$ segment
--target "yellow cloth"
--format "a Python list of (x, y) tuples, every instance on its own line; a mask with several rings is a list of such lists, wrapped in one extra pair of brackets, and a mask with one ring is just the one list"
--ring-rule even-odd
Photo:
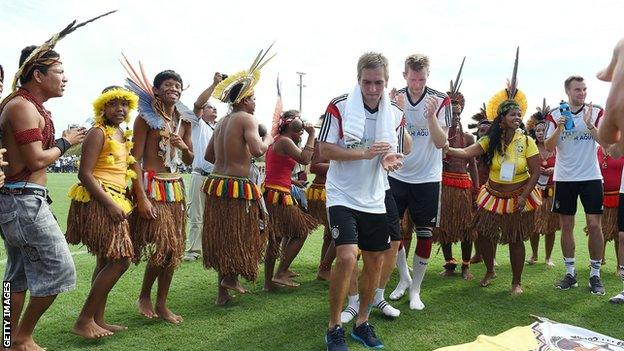
[[(128, 169), (127, 160), (127, 152), (125, 144), (114, 140), (110, 140), (105, 136), (104, 144), (96, 162), (93, 172), (93, 176), (102, 182), (116, 185), (123, 188), (127, 187), (126, 174), (126, 170)], [(112, 155), (114, 159), (114, 163), (111, 164), (107, 162), (107, 158)], [(106, 136), (106, 129), (102, 126), (98, 126), (102, 131)], [(111, 143), (115, 143), (115, 146), (111, 148)]]
[[(497, 183), (510, 184), (514, 184), (522, 182), (529, 178), (527, 159), (540, 153), (533, 138), (526, 136), (521, 131), (517, 131), (506, 150), (504, 160), (497, 150), (494, 154), (489, 173), (489, 179)], [(515, 164), (515, 173), (511, 181), (504, 181), (500, 179), (500, 171), (502, 162), (510, 162)], [(485, 136), (477, 141), (484, 151), (487, 151), (489, 144), (489, 137)]]
[(440, 348), (434, 351), (506, 351), (529, 350), (534, 350), (539, 346), (531, 326), (525, 326), (523, 327), (515, 327), (495, 336), (479, 335), (476, 340), (470, 343)]

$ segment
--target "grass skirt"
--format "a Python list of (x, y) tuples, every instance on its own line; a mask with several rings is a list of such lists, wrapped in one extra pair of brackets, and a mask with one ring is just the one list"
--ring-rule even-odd
[(551, 196), (545, 197), (543, 199), (542, 205), (537, 208), (535, 212), (535, 233), (544, 235), (554, 233), (560, 229), (560, 223), (558, 214), (552, 212), (551, 210), (554, 198)]
[(87, 202), (83, 202), (72, 200), (68, 214), (66, 238), (68, 243), (73, 244), (84, 244), (89, 252), (101, 258), (112, 260), (116, 260), (124, 258), (132, 258), (134, 254), (133, 244), (131, 240), (129, 222), (126, 220), (119, 222), (114, 222), (111, 218), (108, 210), (98, 200), (92, 200)]
[[(474, 208), (472, 188), (460, 187), (442, 184), (441, 197), (441, 211), (440, 226), (433, 229), (433, 237), (435, 241), (442, 244), (453, 243), (467, 240), (474, 241), (474, 231), (470, 229), (474, 212)], [(472, 184), (466, 174), (469, 187)]]

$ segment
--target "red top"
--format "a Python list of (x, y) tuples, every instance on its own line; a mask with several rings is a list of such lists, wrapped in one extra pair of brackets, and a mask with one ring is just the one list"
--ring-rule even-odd
[[(554, 153), (552, 153), (554, 154), (545, 160), (541, 159), (541, 167), (546, 168), (544, 169), (553, 168), (555, 165), (556, 157)], [(548, 180), (547, 185), (549, 186), (554, 185), (553, 176), (555, 174), (551, 174)]]
[(603, 177), (604, 192), (619, 191), (620, 189), (622, 170), (624, 166), (624, 158), (614, 159), (612, 157), (604, 155), (602, 148), (598, 148), (598, 160), (600, 165), (600, 169)]
[[(284, 187), (290, 190), (292, 183), (291, 174), (297, 162), (291, 156), (277, 154), (273, 149), (274, 144), (272, 144), (267, 151), (265, 159), (265, 183), (271, 185), (275, 185)], [(275, 141), (279, 140), (278, 136)]]

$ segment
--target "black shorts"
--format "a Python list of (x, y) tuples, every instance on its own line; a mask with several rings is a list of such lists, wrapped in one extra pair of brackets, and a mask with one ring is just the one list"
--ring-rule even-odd
[(391, 241), (401, 241), (400, 223), (400, 219), (397, 207), (391, 189), (387, 189), (385, 195), (385, 199), (386, 215), (388, 227), (388, 231)]
[(551, 211), (563, 215), (576, 215), (578, 197), (580, 199), (586, 214), (603, 214), (603, 185), (602, 180), (589, 180), (587, 181), (579, 181), (567, 182), (555, 181), (554, 199)]
[(618, 231), (620, 232), (624, 232), (624, 194), (620, 193), (619, 196), (618, 215), (618, 219), (617, 217), (618, 223)]
[(368, 213), (356, 210), (343, 206), (333, 206), (328, 208), (328, 216), (331, 235), (334, 241), (336, 246), (351, 244), (357, 244), (360, 249), (364, 251), (384, 251), (390, 248), (390, 240), (388, 232), (388, 224), (385, 213)]
[(409, 209), (410, 216), (416, 228), (417, 227), (435, 228), (439, 226), (441, 189), (440, 182), (435, 182), (415, 184), (406, 183), (396, 179), (388, 177), (391, 188), (397, 207), (399, 218), (403, 218), (406, 209)]

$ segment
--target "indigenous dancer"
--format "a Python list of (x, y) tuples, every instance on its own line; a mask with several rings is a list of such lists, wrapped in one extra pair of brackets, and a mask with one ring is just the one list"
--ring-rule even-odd
[(492, 126), (487, 136), (482, 138), (475, 144), (464, 149), (448, 148), (448, 156), (467, 158), (475, 157), (485, 154), (490, 169), (488, 182), (481, 189), (477, 199), (477, 210), (473, 223), (479, 234), (480, 247), (487, 270), (485, 277), (480, 282), (481, 286), (489, 285), (494, 275), (492, 241), (498, 241), (502, 244), (509, 244), (510, 258), (512, 269), (512, 295), (522, 294), (521, 279), (525, 256), (524, 242), (534, 231), (534, 211), (541, 204), (540, 194), (535, 188), (539, 175), (539, 152), (534, 140), (519, 131), (522, 113), (526, 110), (526, 96), (516, 88), (516, 76), (518, 60), (517, 50), (514, 71), (509, 87), (492, 97), (488, 105), (488, 116), (496, 116), (492, 122)]
[[(472, 116), (472, 119), (477, 122), (467, 125), (471, 129), (477, 129), (473, 134), (477, 140), (487, 135), (491, 126), (491, 121), (487, 118), (486, 111), (486, 106), (484, 102), (483, 106), (478, 113)], [(489, 175), (489, 167), (486, 162), (485, 156), (483, 155), (476, 158), (476, 163), (479, 182), (479, 189), (487, 182)], [(478, 246), (478, 241), (474, 241), (475, 253), (469, 262), (472, 264), (483, 262), (483, 259)], [(497, 243), (494, 241), (494, 258), (495, 258), (496, 254)], [(473, 194), (473, 198), (476, 202), (477, 193)], [(496, 260), (494, 259), (494, 264), (496, 266)], [(476, 232), (475, 235), (479, 236)]]
[[(472, 280), (473, 276), (469, 269), (474, 231), (470, 227), (474, 213), (473, 194), (479, 190), (479, 177), (477, 171), (475, 159), (466, 160), (446, 157), (443, 162), (441, 209), (440, 227), (433, 230), (434, 239), (441, 244), (446, 263), (440, 275), (447, 276), (453, 276), (458, 262), (452, 256), (452, 243), (461, 241), (462, 261), (462, 278), (466, 280)], [(459, 91), (461, 73), (465, 59), (464, 59), (455, 82), (451, 81), (450, 91), (447, 93), (451, 99), (453, 117), (449, 131), (448, 141), (451, 147), (463, 148), (474, 144), (474, 137), (468, 133), (463, 132), (460, 115), (463, 110), (465, 102), (464, 97)]]
[[(396, 288), (390, 295), (390, 299), (396, 300), (402, 297), (409, 287), (410, 309), (422, 310), (425, 306), (420, 297), (420, 290), (431, 251), (432, 243), (433, 229), (439, 225), (439, 206), (442, 175), (442, 149), (447, 139), (447, 130), (451, 123), (452, 115), (450, 98), (445, 94), (426, 86), (429, 70), (429, 59), (421, 54), (407, 56), (403, 75), (408, 86), (398, 91), (400, 98), (405, 100), (404, 110), (408, 132), (413, 139), (413, 147), (417, 151), (406, 157), (404, 166), (400, 170), (389, 173), (389, 181), (400, 219), (409, 208), (410, 216), (416, 227), (417, 243), (413, 260), (413, 275), (408, 281), (400, 280)], [(437, 107), (436, 111), (431, 110), (435, 104)], [(408, 263), (399, 263), (406, 266)], [(400, 254), (399, 259), (404, 257)]]
[(535, 212), (535, 232), (531, 235), (530, 240), (532, 251), (532, 255), (526, 262), (530, 265), (537, 263), (538, 259), (539, 239), (541, 234), (545, 236), (545, 262), (548, 267), (554, 266), (551, 256), (555, 240), (555, 232), (560, 229), (558, 214), (551, 212), (553, 202), (554, 188), (553, 176), (555, 161), (555, 153), (547, 150), (544, 145), (546, 122), (546, 117), (550, 111), (550, 107), (546, 105), (545, 98), (542, 107), (537, 109), (538, 111), (532, 115), (527, 123), (526, 129), (530, 136), (535, 139), (540, 155), (541, 164), (537, 187), (542, 195), (542, 203)]
[(136, 178), (136, 174), (127, 166), (136, 161), (130, 154), (130, 138), (132, 133), (127, 127), (125, 132), (120, 129), (120, 124), (129, 122), (130, 112), (138, 107), (138, 96), (122, 88), (113, 86), (105, 89), (93, 104), (95, 119), (94, 127), (89, 132), (84, 140), (78, 177), (81, 183), (73, 185), (68, 195), (72, 199), (67, 219), (67, 241), (72, 244), (83, 244), (97, 257), (96, 265), (92, 278), (91, 289), (81, 312), (73, 328), (75, 333), (89, 339), (93, 339), (111, 335), (115, 332), (128, 329), (124, 326), (110, 325), (103, 320), (108, 294), (121, 276), (128, 268), (134, 253), (127, 218), (133, 207), (127, 193), (127, 185), (130, 178)]
[(215, 88), (222, 79), (222, 75), (217, 72), (214, 76), (212, 84), (204, 91), (200, 95), (195, 102), (193, 111), (199, 118), (192, 128), (192, 142), (195, 152), (192, 166), (191, 179), (191, 183), (189, 191), (188, 211), (189, 235), (187, 249), (184, 256), (184, 260), (189, 261), (194, 261), (202, 255), (202, 241), (203, 215), (206, 198), (204, 193), (201, 188), (207, 177), (213, 171), (214, 165), (204, 159), (205, 151), (216, 127), (217, 109), (211, 104), (208, 101)]
[[(310, 163), (314, 150), (314, 144), (315, 128), (310, 124), (303, 122), (298, 111), (292, 110), (282, 113), (273, 143), (269, 148), (266, 154), (266, 176), (263, 186), (265, 201), (269, 215), (269, 242), (265, 257), (265, 291), (272, 291), (275, 286), (299, 287), (298, 283), (294, 282), (289, 274), (290, 265), (301, 249), (307, 236), (318, 224), (315, 219), (301, 208), (291, 193), (292, 182), (291, 175), (296, 162), (305, 166)], [(285, 242), (280, 263), (274, 275), (274, 268), (276, 257), (280, 250), (281, 241)], [(306, 143), (302, 149), (297, 146), (300, 142), (304, 129), (308, 135)]]
[(561, 245), (566, 272), (562, 280), (555, 285), (559, 290), (567, 290), (578, 286), (575, 268), (575, 241), (573, 233), (578, 197), (580, 197), (586, 214), (586, 223), (589, 231), (588, 248), (590, 255), (590, 293), (597, 295), (605, 295), (605, 290), (600, 275), (601, 261), (603, 256), (604, 242), (601, 227), (601, 221), (603, 210), (603, 191), (602, 176), (597, 156), (597, 149), (600, 142), (596, 129), (604, 112), (601, 108), (585, 104), (587, 88), (583, 78), (579, 76), (571, 76), (565, 80), (564, 86), (568, 99), (567, 107), (563, 101), (561, 107), (552, 111), (547, 117), (547, 128), (545, 144), (546, 149), (557, 153), (554, 173), (555, 191), (552, 211), (559, 214), (561, 226)]
[[(152, 88), (147, 77), (143, 76), (143, 68), (139, 71), (133, 70), (126, 59), (126, 68), (131, 78), (127, 79), (128, 88), (139, 96), (139, 114), (134, 123), (134, 144), (131, 155), (138, 161), (131, 166), (139, 177), (133, 181), (133, 189), (138, 211), (133, 211), (130, 217), (130, 225), (134, 247), (134, 260), (137, 264), (141, 259), (148, 260), (139, 298), (139, 312), (147, 318), (161, 318), (176, 325), (182, 322), (182, 317), (173, 313), (167, 306), (167, 298), (174, 271), (181, 261), (184, 252), (186, 212), (184, 194), (184, 184), (181, 176), (177, 171), (177, 166), (181, 163), (179, 153), (182, 152), (182, 161), (186, 164), (192, 163), (193, 157), (191, 137), (191, 122), (183, 121), (180, 110), (184, 110), (179, 102), (183, 84), (182, 79), (176, 72), (169, 70), (161, 72), (155, 76)], [(154, 310), (151, 297), (151, 289), (158, 278), (157, 297)], [(133, 72), (141, 72), (139, 77)], [(195, 116), (191, 111), (187, 111), (190, 115)]]
[[(75, 288), (76, 278), (74, 263), (64, 236), (48, 204), (47, 178), (46, 169), (72, 146), (81, 143), (87, 133), (85, 128), (74, 128), (64, 131), (61, 138), (55, 140), (54, 124), (50, 113), (43, 105), (47, 100), (63, 96), (64, 88), (67, 82), (59, 54), (53, 50), (58, 41), (89, 21), (77, 25), (73, 22), (40, 46), (29, 46), (23, 49), (19, 61), (19, 68), (15, 75), (12, 86), (13, 91), (0, 105), (0, 128), (3, 147), (7, 149), (5, 157), (9, 164), (6, 168), (6, 183), (0, 190), (0, 226), (7, 254), (4, 281), (10, 283), (10, 316), (4, 323), (4, 330), (8, 330), (11, 336), (7, 349), (24, 350), (43, 350), (32, 338), (33, 331), (40, 318), (51, 305), (58, 294)], [(30, 299), (22, 316), (26, 295), (26, 290), (30, 290)]]
[[(316, 221), (324, 226), (323, 237), (323, 243), (321, 249), (319, 266), (317, 272), (317, 279), (322, 280), (329, 281), (332, 263), (335, 258), (335, 246), (331, 237), (327, 216), (326, 203), (326, 191), (325, 186), (326, 176), (329, 166), (329, 160), (321, 158), (318, 145), (315, 145), (315, 149), (312, 158), (310, 170), (315, 176), (310, 187), (306, 190), (306, 195), (308, 202), (308, 208), (309, 212), (316, 220)], [(319, 124), (322, 124), (324, 116), (323, 114), (319, 120)]]
[(220, 82), (213, 92), (213, 96), (221, 101), (230, 104), (232, 112), (223, 118), (217, 126), (206, 150), (205, 159), (215, 165), (213, 172), (204, 183), (203, 189), (207, 197), (204, 214), (202, 247), (204, 252), (203, 263), (206, 268), (214, 268), (218, 273), (218, 294), (215, 303), (223, 306), (231, 299), (228, 288), (244, 294), (246, 291), (237, 280), (239, 275), (254, 282), (258, 274), (258, 266), (263, 255), (268, 238), (266, 228), (266, 211), (259, 187), (249, 179), (251, 160), (252, 156), (261, 157), (266, 151), (273, 140), (270, 134), (265, 132), (264, 137), (260, 137), (258, 124), (253, 114), (255, 110), (255, 98), (253, 89), (260, 77), (260, 70), (270, 59), (263, 61), (268, 51), (261, 51), (249, 70), (239, 72)]
[[(330, 311), (329, 326), (325, 339), (328, 350), (347, 350), (340, 318), (341, 307), (347, 292), (350, 277), (356, 264), (358, 245), (364, 262), (360, 286), (360, 300), (359, 311), (351, 336), (366, 346), (379, 348), (384, 346), (368, 321), (368, 308), (380, 279), (384, 251), (390, 248), (385, 203), (385, 171), (394, 170), (401, 166), (402, 156), (392, 151), (401, 150), (402, 138), (397, 138), (396, 119), (391, 102), (384, 92), (388, 76), (388, 60), (380, 53), (365, 53), (358, 61), (358, 83), (351, 94), (343, 95), (332, 100), (328, 106), (318, 140), (321, 157), (331, 160), (326, 181), (328, 215), (331, 232), (336, 248), (336, 262), (332, 270), (329, 292)], [(353, 181), (354, 177), (358, 178), (357, 182)]]
[(617, 158), (612, 157), (600, 147), (597, 154), (600, 165), (600, 169), (603, 179), (603, 186), (604, 190), (603, 205), (604, 210), (601, 223), (604, 240), (604, 246), (602, 260), (601, 264), (605, 265), (605, 250), (608, 241), (615, 241), (616, 267), (619, 260), (619, 254), (618, 249), (619, 245), (618, 230), (618, 220), (617, 213), (619, 205), (619, 192), (621, 184), (622, 171), (624, 166), (624, 158), (621, 157)]

